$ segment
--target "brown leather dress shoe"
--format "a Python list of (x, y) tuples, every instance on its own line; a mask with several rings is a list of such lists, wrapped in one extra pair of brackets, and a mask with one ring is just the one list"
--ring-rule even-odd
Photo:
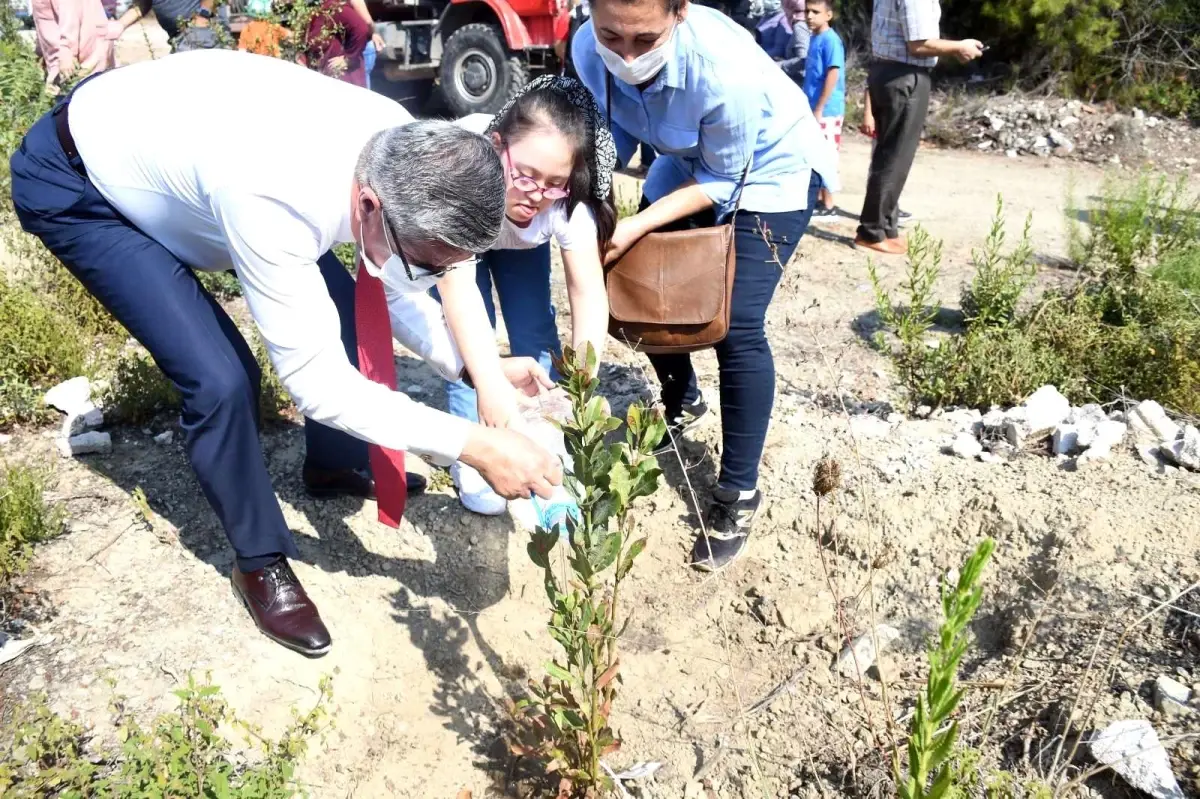
[(299, 582), (286, 559), (281, 559), (261, 569), (244, 574), (235, 565), (231, 578), (232, 587), (262, 633), (279, 644), (309, 657), (320, 657), (331, 649), (331, 637), (316, 608)]
[(861, 238), (856, 237), (854, 244), (855, 248), (869, 249), (882, 254), (893, 255), (903, 255), (907, 253), (907, 242), (903, 242), (899, 239), (888, 239), (878, 242), (869, 242)]
[[(334, 470), (325, 470), (304, 466), (302, 477), (307, 492), (313, 499), (325, 499), (341, 496), (348, 496), (365, 499), (376, 499), (375, 486), (374, 481), (366, 470), (356, 469)], [(427, 482), (423, 476), (413, 473), (406, 473), (407, 488), (409, 496), (420, 494), (426, 490)]]

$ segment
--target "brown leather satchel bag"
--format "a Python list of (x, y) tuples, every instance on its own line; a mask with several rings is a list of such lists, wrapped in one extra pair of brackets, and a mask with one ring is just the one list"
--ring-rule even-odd
[[(750, 166), (748, 162), (738, 187), (734, 211), (727, 223), (703, 228), (649, 233), (633, 245), (619, 260), (607, 267), (605, 276), (610, 311), (609, 334), (635, 350), (647, 353), (684, 353), (712, 347), (723, 340), (729, 332), (731, 303), (736, 267), (733, 223)], [(608, 78), (607, 114), (611, 122), (612, 81)]]

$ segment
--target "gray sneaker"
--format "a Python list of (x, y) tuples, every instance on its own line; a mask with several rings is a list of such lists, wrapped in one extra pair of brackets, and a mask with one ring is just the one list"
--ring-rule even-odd
[(707, 513), (707, 531), (700, 531), (695, 540), (691, 557), (691, 565), (698, 570), (713, 572), (722, 569), (736, 560), (743, 552), (751, 531), (751, 525), (762, 501), (761, 492), (756, 491), (750, 499), (739, 499), (740, 492), (716, 488), (713, 493), (713, 502)]

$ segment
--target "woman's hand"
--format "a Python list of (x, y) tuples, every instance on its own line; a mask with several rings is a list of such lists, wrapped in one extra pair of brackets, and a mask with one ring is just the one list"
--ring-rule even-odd
[(604, 265), (611, 265), (621, 258), (645, 233), (639, 222), (640, 214), (620, 220), (616, 227), (604, 257)]
[(553, 388), (554, 384), (545, 370), (535, 359), (527, 357), (509, 357), (501, 359), (501, 368), (506, 378), (513, 387), (526, 396), (535, 396)]
[(382, 36), (376, 31), (371, 38), (377, 52), (382, 56), (385, 46), (385, 42)]

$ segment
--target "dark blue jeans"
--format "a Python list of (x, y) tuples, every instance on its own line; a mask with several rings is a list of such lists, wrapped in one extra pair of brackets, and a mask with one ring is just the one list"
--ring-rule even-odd
[[(556, 381), (558, 374), (553, 368), (552, 359), (562, 355), (556, 324), (556, 315), (551, 296), (551, 265), (550, 246), (548, 242), (533, 249), (492, 250), (481, 255), (476, 268), (476, 281), (494, 331), (497, 318), (493, 287), (498, 297), (512, 355), (534, 357)], [(462, 381), (447, 384), (448, 409), (451, 414), (478, 422), (477, 393)]]
[[(775, 379), (773, 356), (765, 332), (765, 315), (783, 271), (807, 228), (819, 192), (820, 180), (814, 171), (810, 185), (806, 210), (780, 213), (763, 213), (742, 209), (735, 220), (736, 271), (732, 296), (730, 328), (727, 337), (715, 347), (719, 368), (721, 417), (723, 442), (718, 487), (740, 491), (756, 489), (760, 461), (773, 406)], [(669, 418), (680, 414), (683, 405), (696, 401), (701, 396), (689, 354), (648, 355), (662, 386), (662, 401)], [(681, 221), (668, 229), (712, 226), (716, 215), (709, 211)]]
[[(50, 113), (35, 123), (10, 161), (13, 202), (23, 228), (37, 237), (149, 352), (183, 397), (182, 421), (188, 456), (203, 491), (222, 524), (243, 570), (259, 568), (276, 555), (299, 556), (274, 493), (258, 438), (260, 369), (239, 329), (184, 263), (133, 225), (102, 197), (77, 160), (68, 160), (58, 140)], [(308, 464), (321, 468), (368, 467), (366, 443), (309, 420), (305, 426)], [(341, 317), (343, 339), (349, 359), (357, 363), (353, 310), (354, 282), (335, 256), (328, 252), (318, 264)]]

